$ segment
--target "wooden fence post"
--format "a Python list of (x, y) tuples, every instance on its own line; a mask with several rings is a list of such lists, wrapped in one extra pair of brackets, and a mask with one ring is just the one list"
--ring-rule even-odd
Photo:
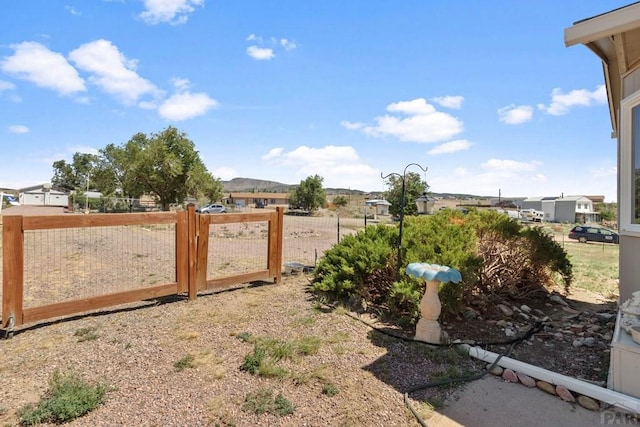
[(195, 204), (189, 204), (187, 213), (188, 217), (188, 298), (192, 300), (197, 298), (198, 287), (197, 278), (197, 244), (199, 233), (200, 235), (199, 228), (198, 219), (195, 212)]
[(268, 245), (268, 267), (270, 276), (273, 277), (274, 283), (281, 283), (282, 267), (283, 237), (283, 217), (284, 209), (281, 207), (277, 207), (275, 213), (275, 214), (269, 222)]
[(20, 215), (3, 216), (2, 250), (3, 252), (3, 282), (2, 319), (2, 329), (6, 330), (8, 334), (12, 334), (12, 330), (14, 326), (20, 326), (23, 322), (23, 298), (24, 276), (24, 246), (23, 217)]

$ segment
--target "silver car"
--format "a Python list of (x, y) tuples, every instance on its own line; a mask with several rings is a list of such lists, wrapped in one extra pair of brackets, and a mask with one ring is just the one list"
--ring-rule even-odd
[(209, 214), (214, 213), (227, 213), (226, 209), (223, 205), (219, 204), (211, 204), (197, 209), (196, 210), (197, 213), (205, 214), (205, 213)]

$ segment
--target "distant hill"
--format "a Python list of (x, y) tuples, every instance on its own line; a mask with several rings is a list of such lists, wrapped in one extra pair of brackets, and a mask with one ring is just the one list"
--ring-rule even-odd
[[(299, 184), (288, 184), (266, 180), (238, 177), (228, 181), (222, 181), (223, 187), (225, 193), (236, 192), (264, 192), (287, 193)], [(361, 190), (345, 188), (325, 188), (326, 194), (331, 195), (342, 194), (361, 195), (368, 193)], [(432, 193), (433, 196), (445, 198), (458, 199), (475, 199), (484, 197), (474, 195), (466, 194), (438, 193)], [(374, 192), (377, 194), (381, 194), (381, 192)]]
[(248, 178), (234, 178), (229, 181), (222, 181), (224, 192), (266, 192), (287, 193), (292, 186), (291, 185), (272, 181)]

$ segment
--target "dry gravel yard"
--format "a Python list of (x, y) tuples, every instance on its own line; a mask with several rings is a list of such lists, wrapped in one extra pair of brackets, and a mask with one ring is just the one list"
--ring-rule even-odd
[[(177, 300), (132, 307), (23, 329), (11, 339), (0, 341), (0, 425), (16, 425), (16, 408), (37, 402), (47, 388), (47, 380), (54, 371), (75, 372), (90, 381), (106, 381), (113, 389), (108, 395), (106, 403), (93, 412), (68, 424), (78, 426), (194, 426), (198, 425), (273, 426), (311, 426), (330, 425), (405, 426), (418, 425), (403, 404), (403, 390), (427, 381), (430, 375), (453, 365), (468, 371), (471, 362), (450, 350), (434, 351), (420, 344), (399, 341), (379, 333), (372, 333), (370, 328), (340, 311), (322, 311), (306, 291), (308, 278), (304, 275), (284, 277), (282, 284), (248, 287), (202, 296), (194, 301)], [(317, 351), (282, 360), (276, 364), (285, 370), (281, 377), (265, 378), (239, 370), (246, 356), (253, 352), (253, 345), (240, 339), (239, 335), (296, 343), (308, 337), (318, 344)], [(280, 393), (294, 406), (294, 413), (281, 417), (269, 414), (258, 415), (244, 409), (248, 394), (262, 389)], [(425, 398), (443, 399), (441, 392), (415, 392), (413, 404), (427, 415)], [(190, 354), (193, 367), (180, 371), (173, 365)], [(88, 330), (95, 335), (84, 341), (76, 334)], [(336, 395), (322, 394), (326, 385), (332, 385)]]

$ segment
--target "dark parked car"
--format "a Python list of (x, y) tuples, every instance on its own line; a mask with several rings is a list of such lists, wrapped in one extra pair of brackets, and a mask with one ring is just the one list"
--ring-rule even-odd
[(589, 241), (614, 243), (619, 244), (619, 235), (615, 232), (602, 227), (592, 226), (580, 225), (572, 228), (569, 233), (568, 238), (577, 240), (582, 243), (585, 243)]
[(196, 209), (196, 212), (201, 214), (208, 213), (208, 214), (215, 213), (226, 213), (226, 209), (223, 205), (219, 204), (211, 204), (206, 206)]

